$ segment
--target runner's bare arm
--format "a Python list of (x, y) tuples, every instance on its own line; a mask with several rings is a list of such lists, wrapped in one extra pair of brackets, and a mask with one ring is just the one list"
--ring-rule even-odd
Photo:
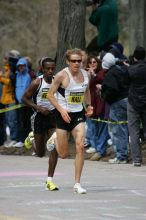
[(62, 84), (64, 78), (64, 74), (63, 76), (62, 72), (58, 72), (60, 73), (56, 74), (55, 78), (53, 79), (52, 84), (48, 92), (48, 95), (47, 96), (49, 100), (54, 106), (58, 111), (62, 110), (62, 107), (59, 105), (57, 100), (54, 95), (57, 91), (58, 89)]
[(89, 117), (93, 114), (93, 107), (91, 105), (91, 96), (89, 86), (88, 86), (86, 91), (85, 92), (84, 96), (84, 100), (86, 107), (86, 116)]
[(23, 102), (28, 106), (34, 109), (38, 112), (42, 113), (43, 115), (47, 115), (49, 114), (49, 110), (45, 107), (40, 106), (33, 102), (32, 97), (34, 95), (38, 88), (40, 84), (40, 79), (38, 78), (34, 80), (34, 82), (33, 80), (31, 84), (26, 91), (23, 96)]
[(25, 92), (22, 99), (25, 105), (26, 104), (28, 106), (37, 110), (37, 105), (32, 101), (31, 97), (34, 95), (38, 88), (40, 81), (40, 79), (38, 78), (33, 81), (32, 82), (28, 88)]

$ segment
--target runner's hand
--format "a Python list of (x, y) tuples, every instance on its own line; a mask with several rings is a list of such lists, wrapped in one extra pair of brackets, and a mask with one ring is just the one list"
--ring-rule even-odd
[(50, 111), (46, 108), (41, 106), (37, 106), (37, 112), (39, 112), (44, 115), (48, 115)]
[(61, 109), (60, 113), (62, 117), (65, 122), (70, 123), (71, 119), (67, 111), (68, 110), (62, 109)]
[(88, 117), (90, 117), (93, 113), (93, 106), (89, 105), (86, 110), (85, 116)]

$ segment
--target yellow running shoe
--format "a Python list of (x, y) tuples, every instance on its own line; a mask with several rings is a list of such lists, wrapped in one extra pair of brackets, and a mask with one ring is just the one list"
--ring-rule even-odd
[(30, 141), (28, 137), (27, 137), (24, 142), (25, 148), (27, 149), (31, 149), (32, 147), (32, 143)]
[(59, 190), (58, 186), (54, 183), (52, 182), (54, 181), (48, 180), (50, 181), (46, 181), (46, 189), (50, 190), (51, 191)]
[(26, 149), (31, 149), (32, 147), (32, 143), (34, 139), (34, 135), (32, 130), (28, 135), (28, 136), (25, 140), (24, 142)]

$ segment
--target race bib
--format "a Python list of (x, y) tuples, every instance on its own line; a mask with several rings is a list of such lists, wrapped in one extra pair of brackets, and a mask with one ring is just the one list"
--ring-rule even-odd
[(70, 93), (69, 97), (68, 98), (68, 103), (73, 104), (81, 104), (83, 101), (84, 97), (84, 93), (80, 93), (76, 92), (73, 93), (74, 92)]
[(48, 88), (44, 88), (43, 90), (42, 88), (41, 97), (42, 100), (47, 100), (47, 96), (49, 88), (48, 90)]

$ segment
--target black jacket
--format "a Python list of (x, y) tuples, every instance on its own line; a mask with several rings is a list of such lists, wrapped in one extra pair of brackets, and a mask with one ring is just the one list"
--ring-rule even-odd
[(123, 99), (127, 97), (128, 97), (128, 92), (129, 86), (128, 81), (129, 83), (128, 71), (126, 66), (121, 66), (115, 65), (110, 68), (105, 76), (102, 87), (101, 94), (102, 98), (109, 104), (111, 104), (115, 102)]
[(128, 100), (131, 105), (136, 108), (141, 108), (146, 109), (146, 62), (145, 60), (141, 60), (137, 62), (139, 63), (133, 64), (135, 65), (130, 66), (128, 72), (129, 72), (130, 86), (129, 91)]

